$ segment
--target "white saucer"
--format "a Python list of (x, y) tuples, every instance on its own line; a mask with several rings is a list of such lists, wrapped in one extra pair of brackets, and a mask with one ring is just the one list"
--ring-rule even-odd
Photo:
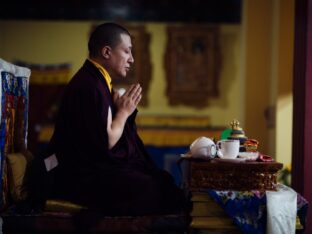
[(184, 154), (180, 154), (180, 157), (183, 158), (192, 158), (192, 154), (189, 152), (188, 152)]
[(193, 158), (202, 159), (209, 160), (213, 158), (211, 158), (206, 156), (194, 155), (193, 156), (190, 152), (186, 152), (188, 153), (180, 154), (181, 159), (182, 158)]
[(256, 160), (258, 158), (259, 154), (259, 152), (240, 152), (238, 156), (241, 158), (243, 158), (249, 160)]
[(214, 158), (213, 160), (219, 161), (232, 162), (238, 163), (241, 162), (245, 162), (246, 160), (246, 158)]

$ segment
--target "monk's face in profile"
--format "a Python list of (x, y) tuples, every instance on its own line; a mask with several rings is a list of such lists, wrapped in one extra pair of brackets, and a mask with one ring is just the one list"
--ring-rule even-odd
[(130, 36), (126, 34), (121, 34), (120, 37), (120, 43), (116, 46), (113, 48), (111, 48), (110, 55), (110, 60), (109, 62), (110, 70), (113, 74), (111, 75), (121, 77), (126, 77), (127, 73), (130, 69), (130, 68), (134, 61), (134, 59), (132, 55), (132, 45)]

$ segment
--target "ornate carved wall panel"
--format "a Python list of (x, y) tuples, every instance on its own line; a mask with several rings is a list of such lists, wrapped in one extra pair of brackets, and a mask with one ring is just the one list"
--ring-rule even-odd
[(184, 104), (189, 106), (202, 107), (208, 104), (209, 97), (214, 97), (218, 96), (218, 83), (220, 67), (219, 42), (219, 33), (218, 27), (212, 26), (190, 25), (191, 26), (168, 27), (168, 41), (165, 61), (167, 84), (167, 90), (166, 90), (170, 105)]

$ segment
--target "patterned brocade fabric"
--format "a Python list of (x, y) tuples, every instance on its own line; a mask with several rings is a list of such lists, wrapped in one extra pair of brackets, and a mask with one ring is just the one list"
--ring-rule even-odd
[(8, 201), (8, 193), (7, 160), (6, 158), (8, 154), (26, 150), (27, 146), (28, 111), (28, 92), (30, 72), (28, 68), (17, 66), (0, 59), (0, 74), (1, 84), (0, 95), (1, 99), (0, 106), (0, 183), (1, 191), (0, 200), (0, 210), (6, 206)]
[[(218, 204), (219, 204), (234, 222), (244, 233), (249, 234), (262, 234), (266, 233), (267, 225), (267, 204), (266, 193), (257, 190), (247, 191), (221, 190), (207, 190), (209, 189), (201, 191), (207, 193)], [(304, 228), (306, 224), (307, 213), (309, 204), (301, 195), (297, 193), (297, 215), (300, 220), (300, 223)]]

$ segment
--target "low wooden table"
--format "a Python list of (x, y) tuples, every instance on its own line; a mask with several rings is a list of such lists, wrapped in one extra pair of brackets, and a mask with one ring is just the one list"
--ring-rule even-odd
[(283, 163), (273, 162), (240, 161), (234, 162), (217, 159), (213, 159), (209, 161), (191, 159), (187, 159), (189, 166), (189, 178), (187, 179), (189, 182), (189, 189), (193, 190), (200, 189), (230, 190), (238, 190), (242, 191), (251, 190), (274, 190), (277, 183), (277, 178), (278, 172), (283, 168)]
[(203, 193), (199, 191), (206, 189), (223, 190), (239, 190), (243, 191), (250, 190), (275, 190), (275, 186), (277, 182), (277, 173), (283, 167), (283, 163), (273, 162), (257, 162), (243, 161), (232, 162), (216, 159), (207, 161), (202, 159), (187, 158), (182, 160), (181, 165), (183, 173), (183, 177), (184, 187), (191, 193), (191, 197), (193, 204), (193, 210), (191, 213), (192, 221), (190, 227), (190, 233), (194, 234), (215, 233), (242, 233), (242, 232), (227, 215), (221, 207), (217, 204), (214, 201), (207, 193)]

